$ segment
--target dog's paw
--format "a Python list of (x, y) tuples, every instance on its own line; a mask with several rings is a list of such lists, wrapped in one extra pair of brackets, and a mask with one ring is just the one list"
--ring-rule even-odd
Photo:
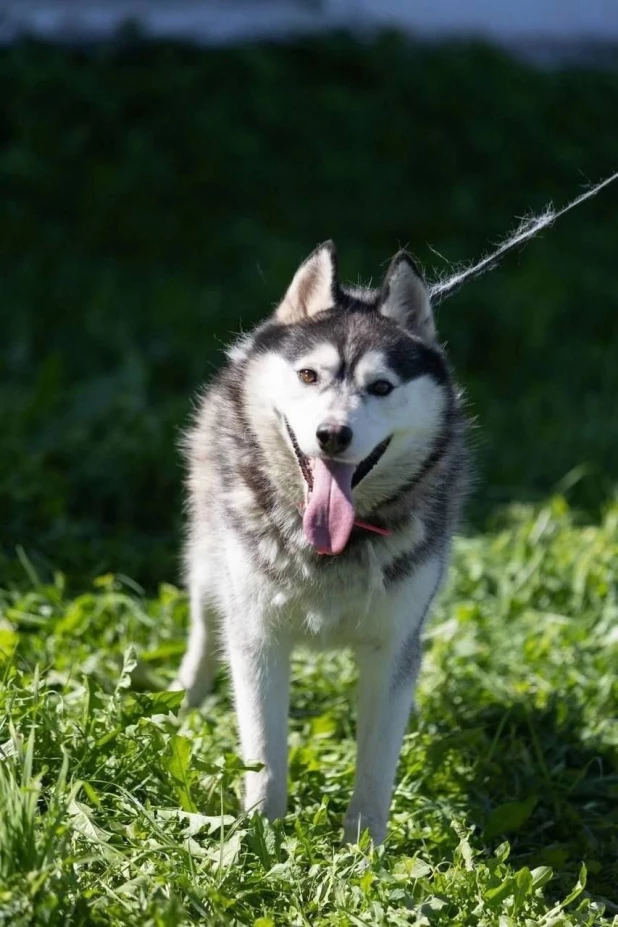
[(180, 680), (176, 677), (167, 687), (167, 692), (183, 692), (183, 698), (181, 704), (182, 709), (187, 708), (189, 704), (185, 687)]
[(264, 769), (257, 772), (249, 772), (245, 779), (246, 786), (244, 802), (245, 811), (250, 812), (259, 811), (271, 823), (277, 820), (281, 820), (285, 817), (287, 808), (287, 783), (270, 778)]
[(373, 813), (370, 809), (360, 810), (351, 805), (345, 816), (343, 825), (344, 835), (344, 842), (351, 844), (358, 844), (362, 834), (367, 830), (374, 844), (377, 845), (383, 842), (386, 834), (386, 821), (382, 815)]
[(183, 706), (193, 708), (200, 707), (205, 698), (211, 693), (214, 687), (216, 673), (214, 668), (208, 668), (195, 678), (188, 680), (184, 679), (181, 671), (178, 675), (168, 687), (168, 691), (185, 691), (185, 697), (183, 701)]
[(178, 677), (168, 686), (168, 691), (184, 691), (184, 697), (182, 703), (182, 708), (198, 708), (202, 703), (211, 690), (213, 686), (204, 687), (196, 685), (188, 689)]

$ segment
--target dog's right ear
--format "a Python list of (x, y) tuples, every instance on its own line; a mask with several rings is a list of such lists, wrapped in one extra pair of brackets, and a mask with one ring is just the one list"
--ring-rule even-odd
[(415, 262), (407, 252), (401, 250), (394, 257), (388, 270), (378, 298), (379, 311), (383, 315), (392, 319), (405, 329), (419, 336), (428, 342), (436, 341), (436, 328), (429, 293)]
[(275, 319), (285, 324), (294, 324), (323, 311), (333, 308), (337, 301), (339, 286), (336, 249), (333, 241), (327, 241), (317, 247), (298, 269), (290, 285), (282, 302), (276, 311)]

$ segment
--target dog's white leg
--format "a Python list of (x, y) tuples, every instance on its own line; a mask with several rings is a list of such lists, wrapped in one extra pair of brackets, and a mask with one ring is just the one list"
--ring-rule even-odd
[(190, 589), (190, 627), (187, 647), (176, 678), (171, 688), (187, 690), (187, 704), (198, 707), (212, 688), (219, 663), (215, 637), (215, 616), (210, 608), (205, 607), (203, 585), (194, 580)]
[(237, 631), (228, 634), (228, 649), (235, 696), (236, 709), (243, 757), (246, 763), (258, 762), (265, 766), (261, 771), (246, 773), (244, 806), (246, 810), (260, 809), (271, 821), (285, 815), (287, 796), (287, 740), (289, 693), (290, 648), (270, 636), (266, 639), (249, 640)]
[(395, 619), (392, 626), (393, 634), (379, 647), (356, 647), (359, 670), (356, 782), (353, 795), (345, 817), (344, 828), (346, 840), (354, 842), (367, 827), (375, 843), (381, 842), (385, 836), (392, 793), (400, 750), (414, 699), (414, 694), (422, 656), (420, 634), (423, 621), (433, 599), (442, 571), (441, 561), (434, 559), (420, 569), (414, 583), (402, 589), (396, 607), (396, 612), (404, 608), (414, 613), (409, 621), (399, 627)]
[(409, 671), (404, 678), (397, 679), (398, 655), (389, 648), (379, 652), (368, 648), (357, 651), (359, 670), (359, 683), (356, 781), (353, 795), (345, 817), (344, 832), (346, 841), (355, 842), (366, 827), (375, 843), (381, 842), (385, 836), (392, 792), (400, 749), (413, 702), (415, 682), (420, 662), (420, 646), (419, 658), (410, 660)]

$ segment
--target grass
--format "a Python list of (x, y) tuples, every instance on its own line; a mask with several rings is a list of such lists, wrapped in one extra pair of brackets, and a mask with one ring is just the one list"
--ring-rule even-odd
[(404, 744), (387, 846), (341, 847), (338, 830), (353, 776), (353, 669), (346, 655), (298, 656), (294, 674), (289, 815), (274, 827), (240, 812), (241, 770), (227, 685), (222, 678), (202, 714), (180, 711), (177, 695), (164, 692), (182, 653), (187, 601), (177, 585), (181, 473), (175, 446), (195, 389), (217, 365), (229, 333), (260, 319), (280, 296), (301, 257), (326, 236), (337, 240), (346, 279), (376, 277), (399, 244), (409, 244), (433, 276), (478, 255), (525, 211), (569, 200), (584, 182), (610, 174), (618, 163), (618, 135), (608, 130), (618, 108), (618, 71), (538, 71), (481, 46), (415, 47), (385, 36), (365, 45), (343, 38), (207, 52), (173, 45), (103, 47), (87, 55), (25, 42), (0, 52), (0, 272), (2, 280), (0, 366), (0, 924), (29, 925), (447, 925), (514, 927), (618, 924), (618, 688), (615, 680), (618, 546), (616, 475), (618, 364), (617, 189), (609, 190), (439, 309), (439, 326), (477, 419), (478, 486), (447, 589), (428, 633), (418, 712)]
[(29, 924), (307, 924), (582, 925), (618, 923), (618, 880), (616, 618), (615, 572), (618, 565), (618, 506), (610, 507), (599, 526), (579, 526), (561, 496), (538, 510), (522, 507), (500, 533), (458, 542), (452, 579), (429, 632), (417, 715), (405, 740), (387, 845), (381, 850), (340, 845), (340, 825), (353, 774), (352, 666), (346, 656), (300, 655), (296, 662), (290, 740), (291, 792), (288, 817), (273, 827), (240, 811), (241, 765), (235, 755), (235, 733), (227, 684), (222, 678), (202, 712), (179, 713), (179, 694), (160, 691), (181, 649), (187, 601), (175, 587), (162, 585), (156, 598), (146, 598), (119, 578), (104, 576), (77, 598), (68, 598), (60, 575), (48, 586), (32, 576), (21, 590), (4, 594), (3, 647), (7, 656), (1, 697), (4, 717), (0, 792), (0, 923)]

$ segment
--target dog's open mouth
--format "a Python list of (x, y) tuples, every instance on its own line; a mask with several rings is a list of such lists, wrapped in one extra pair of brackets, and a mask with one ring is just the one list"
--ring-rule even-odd
[(305, 482), (307, 499), (303, 513), (303, 529), (308, 542), (321, 554), (339, 554), (345, 549), (356, 520), (352, 491), (376, 465), (386, 450), (391, 440), (390, 436), (376, 446), (370, 454), (357, 465), (319, 457), (309, 458), (301, 450), (295, 435), (285, 418), (286, 428)]

